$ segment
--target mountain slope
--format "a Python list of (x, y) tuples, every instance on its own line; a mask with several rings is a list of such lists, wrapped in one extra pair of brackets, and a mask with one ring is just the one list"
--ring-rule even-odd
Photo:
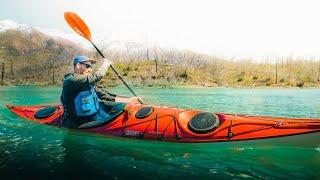
[(0, 78), (2, 83), (11, 84), (11, 83), (16, 84), (32, 82), (47, 82), (54, 84), (62, 78), (64, 73), (69, 72), (71, 67), (72, 62), (71, 60), (74, 55), (80, 54), (89, 55), (89, 50), (67, 39), (41, 32), (36, 28), (15, 23), (9, 20), (0, 21), (0, 71), (1, 69)]

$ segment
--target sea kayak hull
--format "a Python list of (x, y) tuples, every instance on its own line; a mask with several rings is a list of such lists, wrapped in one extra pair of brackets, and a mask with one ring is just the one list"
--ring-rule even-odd
[(291, 146), (305, 148), (316, 148), (320, 150), (320, 139), (319, 141), (320, 136), (320, 132), (314, 132), (312, 133), (302, 134), (298, 134), (286, 136), (277, 137), (260, 139), (244, 140), (236, 141), (228, 142), (230, 141), (224, 142), (219, 142), (220, 145), (232, 146), (235, 147), (257, 147), (255, 146), (264, 147), (285, 146)]
[[(111, 121), (100, 125), (96, 127), (80, 129), (83, 131), (110, 136), (116, 136), (128, 138), (135, 138), (147, 140), (152, 140), (174, 142), (189, 142), (193, 143), (200, 142), (219, 142), (220, 144), (229, 143), (236, 145), (240, 143), (241, 145), (245, 144), (252, 145), (258, 144), (269, 145), (290, 145), (308, 147), (318, 147), (320, 144), (320, 119), (310, 118), (288, 118), (260, 116), (238, 115), (219, 113), (207, 113), (205, 117), (199, 120), (198, 123), (207, 124), (206, 118), (211, 114), (218, 119), (218, 123), (205, 131), (194, 131), (190, 122), (194, 120), (194, 117), (204, 112), (197, 110), (192, 110), (137, 104), (127, 104), (122, 112)], [(34, 121), (38, 123), (58, 126), (61, 124), (63, 109), (60, 105), (49, 105), (57, 108), (50, 116), (39, 119), (34, 115), (42, 109), (48, 107), (48, 105), (32, 106), (13, 106), (8, 104), (7, 107), (14, 113), (23, 118)], [(151, 110), (146, 113), (145, 109)]]

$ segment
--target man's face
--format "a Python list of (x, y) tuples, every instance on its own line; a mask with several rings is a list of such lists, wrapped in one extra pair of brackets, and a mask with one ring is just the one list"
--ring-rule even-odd
[(92, 73), (92, 65), (90, 61), (84, 61), (86, 62), (77, 63), (76, 68), (76, 72), (80, 74), (87, 75), (93, 74)]

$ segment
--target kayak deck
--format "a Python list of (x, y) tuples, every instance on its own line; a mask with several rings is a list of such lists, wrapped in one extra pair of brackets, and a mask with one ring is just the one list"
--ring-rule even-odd
[[(137, 104), (127, 104), (123, 113), (110, 122), (93, 128), (81, 129), (84, 131), (106, 135), (134, 138), (175, 142), (223, 142), (264, 139), (271, 138), (270, 141), (281, 143), (291, 139), (296, 143), (299, 140), (301, 144), (312, 137), (312, 143), (316, 146), (320, 145), (320, 119), (304, 118), (288, 118), (260, 116), (236, 115), (221, 113), (210, 113), (217, 117), (219, 121), (219, 125), (207, 132), (195, 132), (190, 127), (190, 121), (197, 115), (204, 112), (196, 110), (190, 110), (167, 107), (153, 106)], [(35, 113), (46, 106), (18, 106), (6, 105), (10, 110), (21, 117), (38, 122), (38, 123), (59, 126), (62, 119), (63, 109), (60, 104), (54, 106), (58, 108), (53, 114), (42, 119), (35, 118)], [(145, 117), (136, 116), (141, 112), (140, 110), (147, 107), (152, 107), (152, 111)], [(199, 122), (203, 121), (206, 125), (205, 119), (200, 119)]]

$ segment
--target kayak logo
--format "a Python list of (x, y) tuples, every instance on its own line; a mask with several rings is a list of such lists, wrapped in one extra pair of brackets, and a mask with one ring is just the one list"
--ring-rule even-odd
[(140, 134), (140, 132), (138, 131), (127, 130), (127, 132), (126, 130), (124, 134), (127, 136), (139, 136)]
[(286, 123), (280, 120), (279, 120), (277, 121), (276, 122), (275, 127), (279, 127), (285, 124)]

